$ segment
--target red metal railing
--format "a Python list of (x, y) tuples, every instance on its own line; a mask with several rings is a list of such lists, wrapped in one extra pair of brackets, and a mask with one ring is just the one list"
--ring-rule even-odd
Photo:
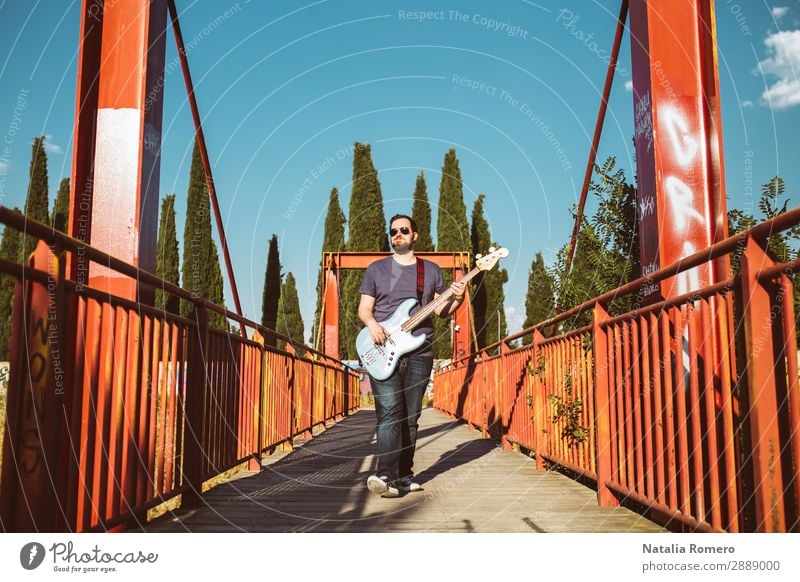
[[(778, 264), (762, 249), (767, 236), (800, 223), (800, 207), (672, 265), (507, 338), (473, 356), (452, 363), (435, 374), (433, 406), (501, 439), (507, 448), (514, 442), (534, 453), (539, 468), (546, 463), (564, 466), (597, 486), (599, 504), (610, 506), (627, 499), (676, 528), (707, 531), (798, 531), (800, 527), (800, 390), (798, 383), (796, 324), (791, 276), (800, 268), (800, 260)], [(743, 248), (741, 277), (611, 318), (604, 308), (611, 300), (729, 253)], [(541, 331), (589, 311), (594, 324), (545, 339)], [(529, 336), (531, 344), (511, 350), (510, 341)]]
[[(30, 267), (0, 260), (0, 275), (17, 278), (6, 430), (4, 434), (0, 496), (0, 529), (5, 531), (104, 530), (145, 519), (147, 510), (182, 493), (183, 505), (198, 504), (203, 482), (244, 462), (258, 468), (260, 457), (299, 436), (309, 436), (313, 428), (341, 418), (359, 406), (358, 375), (340, 362), (306, 347), (301, 355), (208, 326), (208, 312), (216, 312), (264, 336), (270, 335), (291, 344), (291, 340), (66, 236), (0, 206), (0, 222), (43, 240)], [(74, 253), (192, 303), (195, 309), (187, 318), (109, 295), (64, 279), (61, 251)], [(38, 308), (42, 307), (54, 316), (36, 320)]]

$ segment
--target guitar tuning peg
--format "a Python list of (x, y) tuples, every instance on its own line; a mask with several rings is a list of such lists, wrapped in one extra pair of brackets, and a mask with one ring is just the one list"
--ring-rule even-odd
[(497, 249), (493, 246), (489, 248), (489, 252), (492, 253), (494, 253), (496, 250)]
[(483, 255), (479, 253), (475, 255), (475, 259), (477, 260), (481, 259)]

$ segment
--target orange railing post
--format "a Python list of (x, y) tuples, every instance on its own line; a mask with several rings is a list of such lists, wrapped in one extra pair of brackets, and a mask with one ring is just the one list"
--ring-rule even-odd
[(513, 379), (510, 374), (511, 366), (509, 353), (512, 352), (506, 341), (501, 340), (500, 345), (500, 365), (499, 365), (501, 377), (497, 387), (497, 397), (495, 400), (496, 412), (496, 425), (499, 429), (499, 434), (503, 450), (510, 450), (513, 448), (509, 439), (509, 427), (510, 408), (513, 403)]
[(186, 418), (187, 425), (185, 445), (184, 482), (188, 487), (182, 498), (182, 507), (195, 507), (200, 505), (205, 462), (205, 433), (204, 412), (208, 380), (208, 362), (209, 328), (208, 313), (204, 305), (200, 304), (195, 306), (193, 314), (195, 326), (189, 329), (189, 349), (187, 361)]
[(597, 491), (598, 505), (605, 507), (612, 507), (618, 505), (618, 501), (612, 490), (608, 488), (607, 483), (612, 478), (612, 470), (611, 447), (613, 446), (610, 426), (611, 404), (608, 370), (609, 363), (608, 350), (608, 341), (605, 330), (601, 328), (602, 322), (609, 319), (609, 315), (600, 304), (595, 304), (593, 312), (592, 335), (593, 339), (595, 402), (595, 419), (594, 436), (596, 445)]
[(800, 473), (800, 430), (800, 377), (798, 373), (798, 361), (800, 354), (796, 353), (797, 342), (796, 329), (796, 315), (793, 302), (794, 294), (794, 287), (789, 276), (783, 274), (780, 279), (783, 303), (783, 336), (786, 350), (787, 388), (787, 402), (789, 409), (789, 424), (792, 436), (791, 442), (792, 462), (795, 472), (792, 479), (795, 505), (794, 522), (787, 524), (790, 531), (797, 532), (800, 528)]
[(780, 438), (778, 388), (776, 380), (775, 359), (776, 350), (771, 299), (776, 293), (777, 287), (774, 283), (759, 280), (758, 273), (761, 269), (773, 266), (775, 262), (755, 240), (749, 237), (742, 258), (742, 275), (741, 284), (747, 368), (746, 379), (747, 408), (746, 413), (750, 429), (751, 449), (745, 455), (752, 455), (753, 485), (752, 497), (754, 502), (756, 522), (753, 529), (766, 532), (785, 531), (783, 476), (780, 456), (784, 443)]
[[(538, 373), (532, 377), (532, 404), (533, 412), (531, 416), (531, 420), (533, 424), (534, 443), (536, 451), (536, 468), (542, 471), (545, 467), (543, 455), (547, 448), (547, 436), (545, 431), (546, 415), (546, 408), (547, 400), (544, 391), (544, 386), (541, 380), (541, 375)], [(532, 341), (533, 348), (531, 358), (531, 366), (535, 371), (538, 367), (542, 349), (541, 345), (545, 338), (539, 329), (533, 330)]]

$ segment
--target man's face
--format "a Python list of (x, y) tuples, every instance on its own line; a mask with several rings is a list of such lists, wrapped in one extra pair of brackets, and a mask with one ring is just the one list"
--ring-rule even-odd
[(412, 248), (414, 242), (417, 240), (418, 234), (412, 231), (411, 225), (409, 220), (405, 218), (398, 218), (390, 226), (390, 238), (392, 247), (398, 252), (402, 252), (407, 251)]

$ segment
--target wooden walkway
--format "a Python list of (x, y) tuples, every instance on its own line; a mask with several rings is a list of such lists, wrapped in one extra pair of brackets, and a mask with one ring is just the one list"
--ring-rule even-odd
[(481, 438), (481, 434), (429, 408), (422, 413), (415, 471), (425, 490), (394, 499), (384, 499), (369, 493), (364, 484), (374, 464), (375, 413), (364, 409), (287, 453), (279, 453), (265, 460), (261, 472), (240, 472), (229, 482), (215, 487), (203, 496), (206, 505), (194, 510), (179, 509), (149, 523), (144, 531), (159, 532), (462, 532), (660, 532), (664, 529), (626, 508), (598, 508), (594, 491), (554, 471), (538, 471), (533, 460), (514, 451), (502, 451), (497, 440)]

